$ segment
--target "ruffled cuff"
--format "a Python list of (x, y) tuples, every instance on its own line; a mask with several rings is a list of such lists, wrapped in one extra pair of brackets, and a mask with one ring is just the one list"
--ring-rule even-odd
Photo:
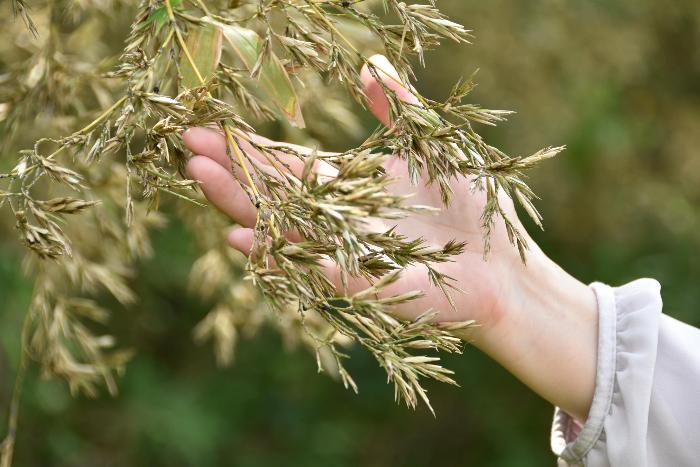
[[(562, 467), (622, 465), (612, 461), (616, 454), (608, 448), (610, 434), (626, 439), (616, 439), (614, 443), (618, 448), (628, 443), (636, 444), (633, 438), (645, 435), (657, 348), (659, 320), (661, 311), (660, 286), (657, 281), (650, 279), (641, 279), (617, 288), (613, 288), (600, 283), (590, 284), (597, 297), (599, 315), (598, 324), (597, 372), (594, 396), (587, 420), (582, 424), (560, 409), (555, 409), (551, 438), (551, 448), (558, 457), (558, 465)], [(624, 465), (644, 465), (633, 461), (636, 454), (622, 449), (626, 457)]]

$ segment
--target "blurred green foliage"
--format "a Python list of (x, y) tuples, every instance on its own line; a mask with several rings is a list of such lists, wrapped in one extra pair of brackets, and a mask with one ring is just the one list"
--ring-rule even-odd
[[(116, 310), (112, 324), (120, 341), (138, 352), (122, 379), (118, 398), (73, 399), (63, 384), (42, 381), (30, 372), (21, 413), (16, 466), (292, 466), (538, 466), (554, 464), (548, 446), (551, 407), (474, 349), (446, 359), (446, 365), (456, 370), (461, 389), (432, 384), (430, 388), (436, 420), (423, 408), (414, 413), (393, 403), (391, 389), (367, 354), (355, 351), (349, 365), (361, 388), (357, 397), (329, 378), (315, 375), (315, 362), (302, 350), (287, 352), (273, 331), (240, 343), (233, 368), (216, 370), (210, 349), (193, 345), (190, 331), (210, 306), (188, 295), (184, 283), (195, 255), (192, 238), (176, 223), (156, 234), (156, 256), (143, 265), (135, 285), (142, 301), (136, 306)], [(509, 152), (529, 153), (545, 144), (568, 144), (568, 151), (533, 174), (532, 187), (544, 197), (538, 204), (544, 214), (546, 231), (534, 234), (544, 250), (574, 275), (585, 281), (602, 280), (616, 285), (645, 275), (661, 281), (666, 313), (700, 326), (700, 156), (700, 5), (694, 0), (659, 2), (652, 0), (489, 0), (442, 1), (444, 11), (476, 32), (475, 45), (466, 48), (447, 44), (427, 56), (427, 67), (419, 72), (417, 88), (430, 97), (444, 97), (456, 78), (480, 68), (473, 100), (487, 107), (513, 109), (518, 112), (506, 126), (484, 132), (491, 142)], [(31, 293), (31, 282), (21, 274), (21, 250), (9, 225), (0, 225), (0, 408), (5, 414), (19, 349), (19, 326)], [(342, 148), (354, 142), (339, 140), (324, 142), (328, 149)], [(368, 132), (375, 123), (366, 116)]]

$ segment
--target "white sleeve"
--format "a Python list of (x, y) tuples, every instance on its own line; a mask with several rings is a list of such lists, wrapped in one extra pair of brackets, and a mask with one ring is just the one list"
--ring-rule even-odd
[(659, 283), (650, 279), (641, 279), (617, 288), (598, 283), (592, 284), (598, 300), (599, 324), (596, 388), (588, 419), (582, 424), (558, 408), (555, 412), (551, 439), (551, 445), (561, 467), (700, 467), (700, 330), (663, 314)]

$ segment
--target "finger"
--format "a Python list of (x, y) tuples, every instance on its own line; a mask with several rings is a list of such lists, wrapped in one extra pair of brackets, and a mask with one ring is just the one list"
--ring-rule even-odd
[[(252, 159), (267, 165), (273, 165), (289, 171), (299, 178), (302, 174), (304, 166), (303, 156), (310, 154), (313, 150), (303, 146), (286, 143), (276, 142), (252, 133), (246, 135), (252, 142), (260, 146), (272, 146), (265, 155), (244, 138), (240, 137), (236, 138), (241, 150)], [(185, 131), (182, 136), (185, 145), (194, 153), (209, 157), (227, 170), (231, 170), (231, 155), (227, 150), (227, 144), (225, 136), (219, 130), (203, 127), (194, 127)], [(315, 169), (321, 175), (334, 176), (336, 172), (330, 165), (322, 161), (317, 161)], [(279, 150), (272, 149), (275, 147), (288, 148), (298, 153), (301, 157)], [(317, 151), (318, 155), (332, 155), (332, 153)]]
[[(193, 153), (208, 157), (220, 165), (227, 170), (231, 171), (232, 163), (231, 158), (234, 153), (233, 151), (227, 151), (227, 143), (226, 138), (222, 132), (217, 129), (202, 127), (194, 127), (185, 131), (182, 136), (184, 143)], [(237, 143), (242, 151), (251, 159), (269, 166), (269, 158), (264, 155), (247, 141), (241, 138), (236, 138)], [(284, 156), (290, 159), (290, 156), (286, 155)], [(303, 168), (303, 162), (300, 163)]]
[[(247, 184), (246, 176), (238, 165), (234, 164), (235, 178), (230, 171), (231, 164), (226, 153), (224, 135), (214, 130), (206, 128), (194, 128), (182, 135), (191, 150), (201, 150), (210, 156), (199, 155), (192, 158), (189, 162), (187, 168), (190, 177), (200, 182), (203, 191), (208, 200), (224, 213), (240, 224), (246, 226), (251, 226), (256, 223), (257, 211), (252, 205), (246, 192), (241, 188), (240, 183)], [(257, 170), (265, 173), (269, 176), (280, 179), (281, 175), (271, 166), (258, 160), (265, 159), (250, 143), (240, 140), (241, 149), (248, 154), (256, 153), (258, 157), (251, 158)], [(297, 231), (284, 232), (286, 237), (293, 241), (298, 241), (302, 238)], [(303, 163), (300, 164), (299, 171), (303, 170)], [(252, 166), (246, 164), (252, 174)], [(265, 144), (273, 142), (263, 139)], [(284, 153), (285, 158), (293, 157)], [(303, 148), (310, 152), (309, 148)]]
[(210, 158), (229, 171), (231, 170), (231, 162), (229, 154), (227, 153), (225, 137), (220, 131), (211, 128), (199, 127), (194, 127), (186, 130), (182, 135), (183, 142), (192, 153), (202, 155)]
[[(265, 145), (273, 147), (288, 148), (302, 155), (308, 155), (315, 151), (314, 149), (304, 146), (286, 142), (278, 142), (257, 134), (249, 133), (248, 135), (253, 142), (260, 145)], [(337, 153), (325, 151), (315, 150), (316, 154), (323, 156), (330, 156), (337, 155)]]
[[(302, 156), (307, 156), (315, 152), (316, 155), (321, 157), (338, 155), (336, 153), (316, 150), (303, 146), (285, 142), (278, 142), (256, 134), (248, 134), (251, 141), (261, 146), (268, 146), (271, 153), (297, 177), (300, 178), (303, 172), (305, 160), (292, 154), (289, 154), (282, 150), (273, 148), (287, 148), (297, 153)], [(337, 170), (323, 160), (319, 159), (315, 161), (313, 171), (319, 175), (333, 177), (337, 176)], [(245, 142), (249, 147), (250, 143)]]
[(230, 172), (212, 159), (204, 156), (195, 156), (188, 161), (187, 168), (188, 175), (193, 179), (200, 182), (202, 190), (209, 201), (213, 203), (217, 208), (240, 224), (246, 226), (253, 226), (256, 221), (256, 209), (251, 203), (246, 193)]
[[(219, 131), (215, 129), (202, 127), (195, 127), (187, 130), (183, 133), (182, 138), (186, 145), (193, 153), (207, 157), (221, 166), (227, 171), (231, 171), (233, 166), (233, 172), (237, 179), (248, 186), (247, 176), (240, 166), (237, 160), (231, 161), (231, 154), (227, 153), (225, 136)], [(252, 165), (271, 176), (281, 180), (285, 177), (284, 173), (289, 169), (286, 159), (295, 159), (299, 166), (299, 171), (303, 170), (303, 162), (285, 153), (279, 159), (285, 163), (281, 165), (269, 155), (264, 155), (256, 148), (243, 138), (235, 138), (239, 147), (248, 157), (243, 158), (249, 173), (253, 173)], [(261, 138), (267, 143), (272, 141)], [(282, 173), (277, 172), (277, 167)], [(309, 148), (303, 148), (309, 152)]]
[[(364, 86), (364, 91), (368, 101), (369, 110), (387, 127), (391, 127), (390, 114), (390, 106), (383, 87), (377, 80), (367, 64), (362, 67), (361, 74), (361, 80)], [(384, 55), (374, 55), (369, 58), (369, 62), (374, 65), (375, 74), (378, 75), (385, 87), (394, 92), (399, 99), (405, 102), (413, 104), (419, 104), (419, 100), (410, 85), (402, 84), (397, 71)]]
[[(249, 256), (253, 247), (255, 231), (250, 228), (235, 228), (227, 235), (227, 241), (230, 246), (247, 256)], [(341, 287), (342, 283), (341, 278), (341, 271), (337, 264), (332, 260), (328, 258), (324, 258), (319, 262), (325, 276), (329, 278), (336, 287)], [(371, 285), (365, 278), (359, 277), (348, 277), (348, 288), (347, 293), (355, 293)]]
[[(347, 277), (347, 288), (343, 285), (341, 277), (341, 270), (335, 262), (328, 258), (323, 258), (320, 263), (324, 274), (336, 287), (341, 294), (351, 295), (365, 289), (372, 284), (364, 277)], [(408, 273), (402, 275), (402, 279), (382, 291), (381, 296), (388, 296), (399, 295), (408, 290), (420, 290), (424, 283), (425, 272), (421, 269), (419, 273), (414, 269)], [(230, 246), (247, 256), (250, 256), (254, 242), (254, 230), (249, 228), (236, 228), (229, 233), (227, 239)], [(424, 310), (432, 307), (436, 304), (425, 297), (421, 297), (414, 301), (400, 306), (394, 310), (400, 318), (412, 320), (418, 317), (418, 310)], [(441, 320), (450, 321), (448, 314), (441, 314)], [(275, 263), (271, 261), (269, 266), (274, 267)]]
[(254, 240), (254, 233), (253, 229), (247, 228), (235, 228), (227, 235), (227, 241), (230, 246), (248, 256), (252, 248)]

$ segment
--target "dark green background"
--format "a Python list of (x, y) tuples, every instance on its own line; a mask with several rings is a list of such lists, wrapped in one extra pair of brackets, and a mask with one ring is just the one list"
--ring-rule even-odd
[[(239, 343), (235, 367), (221, 371), (215, 367), (210, 349), (193, 345), (190, 332), (209, 306), (184, 292), (188, 271), (196, 253), (192, 240), (176, 223), (156, 234), (157, 255), (142, 266), (136, 285), (141, 304), (116, 311), (113, 324), (120, 341), (138, 351), (122, 380), (118, 398), (72, 399), (63, 383), (41, 381), (33, 371), (27, 382), (21, 416), (16, 466), (426, 466), (553, 466), (548, 443), (551, 407), (474, 349), (444, 359), (447, 366), (456, 370), (460, 388), (428, 384), (437, 419), (421, 408), (414, 412), (393, 403), (393, 391), (368, 354), (354, 350), (349, 366), (361, 388), (358, 397), (324, 375), (316, 375), (313, 359), (304, 351), (286, 352), (273, 331)], [(695, 0), (660, 2), (653, 0), (456, 0), (439, 2), (443, 10), (475, 31), (475, 45), (461, 48), (448, 44), (427, 56), (427, 69), (420, 71), (416, 87), (430, 97), (444, 97), (457, 78), (481, 68), (473, 100), (486, 106), (518, 111), (506, 126), (482, 131), (491, 142), (511, 153), (526, 154), (546, 145), (569, 145), (563, 156), (537, 169), (531, 178), (548, 230), (534, 234), (544, 250), (582, 281), (602, 280), (616, 285), (645, 275), (660, 280), (666, 313), (700, 325), (700, 155), (700, 4)], [(18, 353), (19, 326), (30, 295), (31, 282), (19, 273), (22, 250), (7, 224), (0, 231), (0, 407), (5, 414)], [(344, 147), (350, 141), (328, 141), (327, 148)], [(368, 130), (375, 123), (367, 117)]]

